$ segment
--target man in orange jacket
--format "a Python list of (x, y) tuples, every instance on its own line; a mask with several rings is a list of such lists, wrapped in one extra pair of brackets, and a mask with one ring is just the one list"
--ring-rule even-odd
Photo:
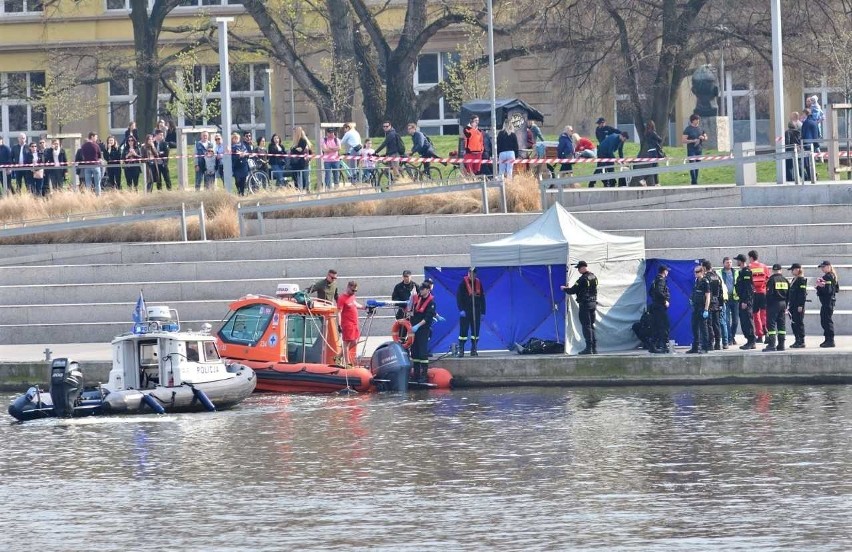
[(485, 142), (483, 133), (478, 127), (480, 117), (472, 116), (469, 123), (463, 130), (464, 140), (464, 161), (463, 165), (466, 173), (472, 176), (479, 173), (484, 150)]
[(754, 295), (753, 312), (754, 330), (757, 342), (762, 342), (767, 329), (766, 292), (766, 286), (769, 275), (769, 267), (758, 261), (758, 253), (754, 250), (748, 251), (749, 267), (752, 272), (752, 278), (754, 286)]

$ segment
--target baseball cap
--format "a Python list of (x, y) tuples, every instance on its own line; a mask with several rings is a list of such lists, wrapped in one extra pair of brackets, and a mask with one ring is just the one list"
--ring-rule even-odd
[(772, 265), (772, 269), (773, 271), (778, 270), (782, 270), (782, 266), (778, 263), (776, 263)]
[(742, 254), (738, 254), (734, 259), (738, 261), (745, 262), (747, 262), (747, 260), (746, 256)]
[(827, 266), (831, 266), (831, 262), (827, 260), (823, 260), (818, 266), (819, 267)]
[(575, 268), (587, 267), (588, 266), (586, 262), (581, 260), (575, 266)]
[(802, 265), (798, 263), (793, 263), (789, 269), (787, 269), (791, 271), (795, 269), (799, 269), (802, 268)]
[(606, 121), (604, 117), (600, 117), (596, 120), (596, 124), (600, 124), (605, 122)]

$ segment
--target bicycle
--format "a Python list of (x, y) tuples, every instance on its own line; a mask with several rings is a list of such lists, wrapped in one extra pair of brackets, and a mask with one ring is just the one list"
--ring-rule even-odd
[(249, 174), (246, 180), (246, 193), (256, 193), (262, 190), (268, 189), (269, 185), (269, 176), (263, 169), (259, 167), (257, 162), (254, 159), (250, 158), (248, 160)]
[(400, 171), (414, 182), (432, 182), (443, 183), (443, 178), (440, 169), (432, 164), (427, 168), (425, 163), (421, 162), (414, 163), (410, 161), (401, 164)]

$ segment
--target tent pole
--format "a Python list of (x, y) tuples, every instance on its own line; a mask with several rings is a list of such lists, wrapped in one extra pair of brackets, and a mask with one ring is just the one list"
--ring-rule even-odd
[(558, 319), (556, 311), (556, 303), (553, 289), (552, 272), (552, 265), (547, 265), (549, 280), (550, 285), (549, 285), (551, 297), (552, 305), (552, 310), (553, 318), (555, 329), (556, 341), (559, 341), (559, 337), (560, 333), (558, 327)]

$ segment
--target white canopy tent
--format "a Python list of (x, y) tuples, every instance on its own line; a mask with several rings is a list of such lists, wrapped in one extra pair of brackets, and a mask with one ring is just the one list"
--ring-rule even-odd
[[(598, 314), (596, 328), (598, 350), (602, 352), (633, 349), (639, 342), (632, 331), (632, 324), (640, 318), (645, 305), (644, 273), (645, 253), (644, 238), (613, 235), (596, 230), (578, 220), (559, 204), (555, 204), (530, 224), (512, 235), (496, 241), (473, 245), (471, 249), (471, 265), (478, 267), (510, 267), (540, 265), (558, 265), (568, 270), (567, 280), (571, 286), (580, 274), (573, 266), (582, 259), (588, 263), (588, 268), (598, 277)], [(565, 321), (566, 352), (574, 353), (583, 348), (584, 344), (577, 314), (578, 305), (573, 297), (567, 303), (568, 316), (560, 312)], [(497, 302), (489, 300), (489, 306)]]

